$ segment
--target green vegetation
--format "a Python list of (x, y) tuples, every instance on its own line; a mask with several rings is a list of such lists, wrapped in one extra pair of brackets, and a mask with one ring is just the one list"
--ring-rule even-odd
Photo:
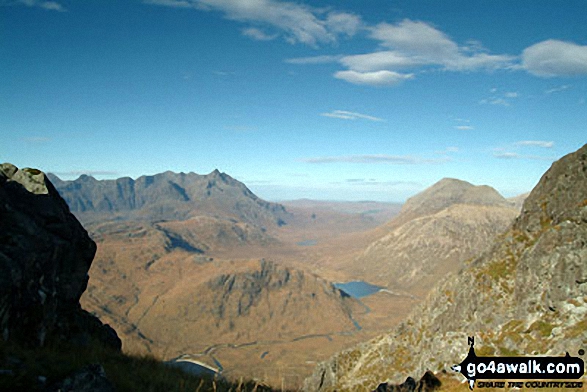
[[(86, 348), (82, 348), (62, 343), (35, 349), (27, 348), (0, 340), (0, 369), (10, 374), (0, 374), (0, 391), (40, 391), (47, 385), (52, 385), (61, 381), (68, 376), (87, 365), (99, 363), (103, 366), (107, 377), (119, 392), (132, 391), (161, 392), (224, 391), (240, 392), (251, 391), (273, 391), (269, 387), (253, 382), (230, 383), (224, 380), (215, 380), (210, 377), (200, 377), (191, 375), (166, 365), (152, 357), (144, 357), (128, 356), (96, 344)], [(46, 377), (45, 385), (39, 381), (39, 377)]]
[(537, 331), (543, 337), (548, 337), (551, 335), (552, 329), (555, 327), (552, 324), (539, 320), (533, 323), (526, 332), (530, 332)]
[(22, 170), (32, 175), (36, 175), (41, 174), (41, 171), (37, 169), (31, 168), (26, 168)]

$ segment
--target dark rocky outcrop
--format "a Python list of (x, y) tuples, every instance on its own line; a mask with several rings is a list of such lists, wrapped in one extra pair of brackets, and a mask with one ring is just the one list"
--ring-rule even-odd
[(104, 368), (98, 364), (91, 364), (75, 372), (56, 385), (46, 390), (46, 392), (115, 392), (116, 390), (111, 382), (107, 379)]
[(381, 383), (374, 392), (412, 392), (416, 391), (421, 392), (428, 392), (437, 390), (441, 387), (441, 383), (439, 379), (431, 372), (427, 371), (417, 383), (412, 377), (408, 377), (404, 383), (400, 384)]
[(10, 164), (1, 164), (0, 169), (0, 331), (3, 339), (34, 346), (42, 346), (49, 340), (62, 340), (87, 345), (91, 339), (97, 339), (109, 346), (120, 349), (121, 343), (113, 329), (103, 325), (98, 319), (81, 309), (79, 301), (88, 284), (88, 272), (97, 248), (82, 226), (70, 212), (67, 205), (44, 174), (40, 170), (26, 168), (21, 170)]

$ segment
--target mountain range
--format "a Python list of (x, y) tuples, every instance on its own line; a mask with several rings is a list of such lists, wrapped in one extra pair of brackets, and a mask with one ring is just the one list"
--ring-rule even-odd
[[(68, 182), (51, 177), (76, 216), (82, 220), (98, 246), (87, 290), (81, 300), (83, 306), (116, 328), (126, 352), (141, 354), (149, 353), (165, 360), (181, 358), (200, 361), (230, 377), (253, 377), (278, 385), (286, 376), (292, 386), (301, 387), (303, 378), (312, 373), (313, 361), (325, 359), (336, 351), (373, 337), (398, 324), (442, 276), (461, 267), (466, 259), (485, 249), (498, 234), (507, 228), (516, 215), (516, 207), (491, 187), (474, 185), (456, 179), (444, 179), (409, 200), (403, 206), (381, 203), (344, 203), (303, 201), (285, 202), (285, 206), (260, 200), (243, 184), (215, 170), (208, 175), (165, 173), (137, 178), (99, 181), (87, 176)], [(358, 301), (337, 289), (331, 283), (358, 279), (381, 285), (385, 290)]]
[(199, 175), (195, 173), (175, 173), (170, 171), (148, 176), (141, 176), (135, 180), (125, 177), (114, 180), (97, 180), (91, 176), (83, 175), (73, 181), (63, 181), (53, 174), (47, 174), (53, 183), (74, 214), (84, 223), (108, 219), (113, 220), (183, 220), (198, 216), (227, 219), (254, 225), (260, 228), (278, 226), (286, 224), (289, 215), (283, 206), (260, 199), (242, 183), (224, 173), (215, 170), (207, 175)]

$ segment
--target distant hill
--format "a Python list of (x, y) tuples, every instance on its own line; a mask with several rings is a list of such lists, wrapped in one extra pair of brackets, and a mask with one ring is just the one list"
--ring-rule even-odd
[(319, 214), (326, 211), (331, 211), (346, 214), (360, 215), (365, 221), (370, 220), (376, 225), (385, 223), (397, 215), (401, 209), (402, 203), (394, 203), (370, 201), (330, 201), (306, 199), (281, 201), (280, 203), (287, 207), (303, 209), (308, 211), (312, 210)]
[(183, 220), (199, 216), (208, 216), (213, 218), (233, 220), (253, 225), (261, 228), (285, 225), (290, 216), (282, 205), (264, 201), (251, 192), (245, 185), (224, 173), (215, 170), (209, 174), (201, 175), (193, 173), (175, 173), (170, 171), (150, 176), (142, 176), (135, 180), (125, 177), (114, 180), (97, 180), (91, 176), (83, 175), (73, 181), (63, 181), (54, 175), (48, 175), (61, 195), (66, 201), (73, 213), (85, 223), (108, 220), (146, 220), (150, 221), (171, 220)]
[(404, 204), (399, 215), (381, 228), (380, 232), (387, 231), (383, 236), (371, 243), (349, 268), (358, 275), (366, 276), (373, 282), (395, 289), (410, 290), (419, 295), (425, 294), (432, 284), (449, 272), (457, 270), (465, 260), (475, 255), (486, 248), (498, 234), (505, 231), (516, 215), (516, 210), (494, 189), (488, 186), (475, 186), (467, 182), (453, 179), (443, 179), (410, 199)]
[(587, 144), (579, 150), (560, 159), (545, 173), (525, 201), (520, 215), (506, 233), (499, 236), (488, 250), (468, 263), (456, 274), (452, 274), (437, 285), (422, 305), (415, 309), (408, 319), (391, 332), (339, 354), (317, 368), (313, 377), (307, 380), (306, 390), (371, 391), (383, 380), (399, 381), (411, 374), (420, 374), (427, 369), (437, 372), (450, 371), (450, 366), (463, 360), (468, 350), (466, 336), (475, 336), (476, 355), (551, 355), (560, 356), (567, 352), (577, 355), (577, 350), (584, 347), (587, 340), (587, 180)]
[[(165, 254), (155, 240), (139, 240), (128, 249), (111, 243), (99, 248), (95, 264), (90, 272), (92, 278), (86, 294), (82, 298), (82, 305), (117, 328), (126, 352), (141, 354), (150, 353), (166, 361), (179, 357), (190, 358), (213, 367), (222, 369), (225, 377), (256, 376), (277, 384), (281, 381), (280, 367), (292, 365), (293, 358), (313, 358), (300, 351), (302, 346), (320, 342), (343, 341), (361, 329), (352, 317), (354, 313), (363, 314), (366, 308), (325, 280), (308, 272), (262, 260), (243, 260), (235, 261), (219, 260), (179, 249)], [(313, 366), (301, 362), (307, 375)], [(143, 260), (135, 263), (127, 254)], [(291, 354), (287, 347), (297, 347)], [(145, 234), (158, 236), (157, 231)], [(296, 376), (298, 385), (303, 381)]]
[(473, 185), (468, 182), (456, 179), (448, 178), (444, 178), (439, 181), (425, 190), (408, 199), (402, 208), (397, 220), (390, 222), (395, 226), (418, 217), (431, 215), (441, 211), (453, 205), (460, 204), (491, 206), (500, 206), (504, 207), (508, 206), (508, 202), (493, 188), (487, 185), (477, 186)]
[(529, 195), (531, 193), (527, 192), (507, 199), (510, 204), (519, 211), (521, 211), (523, 204), (525, 200)]

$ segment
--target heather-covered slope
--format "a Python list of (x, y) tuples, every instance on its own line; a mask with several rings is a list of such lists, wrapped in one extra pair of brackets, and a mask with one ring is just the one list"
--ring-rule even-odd
[(514, 355), (519, 354), (538, 354), (559, 355), (585, 347), (587, 343), (587, 223), (587, 145), (554, 163), (525, 201), (521, 214), (509, 230), (498, 238), (489, 250), (469, 263), (458, 273), (448, 277), (433, 289), (424, 303), (414, 311), (408, 319), (390, 333), (338, 354), (316, 368), (314, 375), (306, 381), (306, 390), (368, 391), (374, 389), (380, 382), (390, 379), (397, 382), (409, 375), (420, 374), (427, 369), (435, 371), (450, 370), (450, 366), (461, 361), (467, 351), (466, 336), (475, 336), (478, 354)]

